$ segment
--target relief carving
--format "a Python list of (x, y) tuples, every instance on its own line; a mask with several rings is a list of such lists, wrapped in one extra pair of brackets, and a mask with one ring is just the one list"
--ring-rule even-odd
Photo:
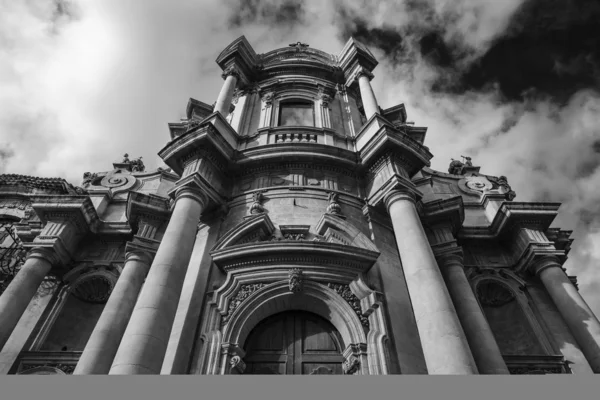
[(245, 363), (240, 356), (236, 355), (231, 358), (230, 363), (231, 367), (236, 370), (241, 374), (243, 374), (246, 368), (246, 364)]
[(328, 283), (327, 286), (337, 292), (352, 308), (359, 318), (362, 325), (368, 329), (370, 328), (369, 322), (367, 317), (363, 315), (359, 299), (354, 295), (348, 285), (342, 284)]
[(354, 356), (350, 356), (350, 358), (343, 363), (343, 368), (344, 374), (348, 375), (352, 375), (358, 371), (360, 366), (360, 362), (358, 358)]
[(493, 188), (492, 183), (486, 178), (482, 176), (472, 176), (466, 178), (466, 186), (470, 189), (475, 190), (480, 192), (484, 192)]
[(264, 208), (261, 203), (262, 201), (263, 196), (262, 195), (262, 191), (258, 191), (258, 192), (253, 193), (253, 203), (250, 208), (250, 214), (257, 214), (262, 213), (264, 212)]
[(303, 285), (303, 275), (302, 270), (295, 268), (297, 269), (291, 269), (289, 272), (289, 290), (294, 293), (296, 293), (302, 291)]
[(222, 323), (226, 323), (229, 319), (238, 306), (246, 299), (251, 296), (254, 292), (260, 289), (265, 286), (265, 283), (254, 283), (248, 284), (241, 285), (238, 291), (234, 297), (230, 300), (227, 312), (222, 318)]
[(341, 207), (337, 201), (338, 201), (339, 196), (338, 194), (334, 192), (330, 192), (328, 196), (329, 205), (328, 205), (327, 209), (327, 213), (329, 214), (340, 215), (342, 214), (341, 209)]

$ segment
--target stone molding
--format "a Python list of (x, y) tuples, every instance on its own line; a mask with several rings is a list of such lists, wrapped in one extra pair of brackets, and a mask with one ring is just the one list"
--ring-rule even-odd
[(527, 270), (531, 271), (534, 275), (539, 276), (543, 270), (552, 267), (557, 267), (563, 270), (561, 261), (558, 257), (554, 256), (542, 256), (542, 257), (533, 262)]
[(416, 199), (413, 193), (407, 190), (400, 189), (398, 188), (394, 188), (385, 194), (383, 201), (385, 205), (387, 210), (389, 210), (392, 204), (400, 200), (404, 201), (408, 201), (416, 205)]
[(457, 196), (449, 199), (440, 199), (421, 204), (420, 211), (422, 221), (427, 225), (433, 227), (439, 224), (449, 224), (453, 235), (456, 235), (461, 228), (465, 217), (463, 200), (461, 196)]
[[(364, 283), (363, 276), (340, 275), (335, 276), (320, 267), (298, 267), (302, 272), (304, 284), (301, 292), (289, 292), (289, 269), (284, 268), (268, 271), (264, 270), (251, 272), (239, 271), (229, 273), (225, 283), (212, 294), (212, 299), (207, 303), (202, 324), (203, 332), (198, 333), (203, 344), (195, 359), (196, 365), (192, 367), (197, 373), (208, 374), (221, 374), (234, 373), (231, 368), (238, 361), (234, 357), (239, 356), (242, 361), (245, 354), (242, 348), (248, 334), (259, 321), (280, 311), (300, 309), (322, 315), (329, 319), (340, 332), (346, 346), (344, 353), (350, 373), (359, 374), (388, 374), (389, 346), (384, 314), (385, 310), (381, 294), (374, 292)], [(356, 298), (363, 314), (369, 320), (371, 329), (365, 329), (352, 306), (335, 290), (327, 286), (329, 283), (342, 286)], [(244, 293), (243, 299), (239, 297), (239, 293)], [(359, 360), (358, 365), (352, 357)]]
[(75, 187), (63, 178), (47, 178), (14, 174), (0, 174), (0, 193), (6, 193), (10, 192), (22, 195), (82, 195), (86, 193), (80, 188)]

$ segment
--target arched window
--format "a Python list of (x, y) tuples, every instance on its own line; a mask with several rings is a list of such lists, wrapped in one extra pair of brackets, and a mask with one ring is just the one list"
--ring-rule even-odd
[(486, 317), (501, 351), (502, 355), (542, 355), (546, 353), (532, 328), (530, 322), (513, 290), (502, 283), (494, 280), (485, 280), (477, 285), (477, 295)]
[(309, 101), (303, 100), (290, 99), (281, 102), (279, 106), (279, 121), (278, 126), (309, 126), (314, 127), (315, 125), (314, 103)]

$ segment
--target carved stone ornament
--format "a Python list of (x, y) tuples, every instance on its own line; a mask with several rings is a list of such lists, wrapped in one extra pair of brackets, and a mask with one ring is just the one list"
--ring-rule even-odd
[(322, 92), (318, 94), (323, 106), (327, 106), (331, 101), (332, 99), (330, 95)]
[(240, 76), (240, 74), (236, 67), (233, 65), (231, 65), (225, 69), (221, 75), (223, 79), (225, 79), (229, 76), (233, 76), (237, 78), (241, 77)]
[(245, 363), (239, 355), (236, 355), (231, 358), (230, 363), (231, 367), (236, 370), (241, 374), (243, 374), (246, 368), (246, 364)]
[(22, 375), (55, 375), (63, 373), (69, 375), (73, 374), (76, 365), (71, 364), (51, 363), (46, 363), (44, 364), (29, 364), (23, 365), (22, 370), (17, 374)]
[(327, 213), (337, 215), (341, 215), (342, 213), (341, 207), (337, 201), (339, 196), (338, 194), (334, 192), (330, 192), (329, 195), (329, 199), (328, 197), (329, 204), (327, 208)]
[(343, 362), (343, 368), (344, 374), (349, 375), (351, 375), (357, 372), (360, 366), (360, 361), (357, 357), (353, 356), (350, 356), (350, 358)]
[(303, 275), (302, 270), (295, 268), (296, 269), (291, 269), (289, 272), (289, 290), (294, 293), (298, 293), (298, 292), (302, 291), (303, 285)]
[(85, 188), (93, 184), (91, 183), (98, 177), (97, 173), (85, 172), (83, 175), (82, 187)]
[(479, 284), (477, 288), (477, 295), (480, 301), (483, 306), (495, 307), (499, 307), (510, 302), (515, 298), (515, 294), (510, 290), (506, 288), (501, 284), (493, 282), (484, 282)]
[(304, 51), (307, 47), (308, 49), (309, 45), (298, 41), (298, 42), (290, 44), (289, 45), (290, 47), (294, 47), (295, 48), (297, 52)]
[(272, 92), (266, 92), (261, 98), (261, 99), (265, 104), (270, 105), (271, 105), (274, 97), (274, 93)]
[(335, 291), (350, 305), (355, 312), (359, 318), (362, 325), (368, 329), (370, 327), (369, 322), (367, 317), (363, 315), (359, 299), (354, 295), (349, 287), (349, 285), (332, 283), (328, 283), (327, 286)]
[(481, 192), (484, 192), (493, 188), (492, 184), (487, 178), (480, 176), (471, 176), (466, 178), (466, 186), (470, 189)]
[(265, 286), (265, 283), (254, 283), (248, 284), (241, 285), (238, 291), (234, 297), (230, 300), (227, 312), (222, 318), (222, 322), (225, 323), (227, 322), (233, 313), (242, 302), (249, 297), (256, 291), (260, 289)]
[(72, 290), (72, 294), (80, 300), (91, 303), (102, 304), (106, 302), (110, 296), (114, 285), (112, 281), (105, 277), (100, 275), (92, 276), (84, 280), (80, 283)]
[(448, 169), (448, 173), (451, 174), (456, 175), (460, 175), (463, 168), (464, 164), (459, 160), (452, 159)]
[(513, 201), (516, 196), (516, 194), (512, 189), (510, 185), (508, 184), (507, 179), (505, 176), (500, 176), (497, 182), (500, 187), (504, 192), (507, 200), (509, 201)]
[(250, 214), (259, 214), (264, 212), (264, 208), (261, 203), (263, 198), (261, 190), (253, 193), (253, 203), (250, 208)]

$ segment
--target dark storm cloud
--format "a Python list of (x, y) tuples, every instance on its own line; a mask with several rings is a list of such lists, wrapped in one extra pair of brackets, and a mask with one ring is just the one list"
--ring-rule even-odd
[(575, 93), (584, 88), (598, 88), (600, 84), (600, 36), (597, 32), (600, 19), (600, 3), (596, 0), (526, 0), (514, 15), (505, 31), (499, 35), (485, 52), (475, 57), (468, 47), (465, 38), (449, 34), (449, 28), (459, 23), (460, 9), (435, 14), (433, 1), (406, 1), (404, 10), (409, 16), (409, 22), (400, 26), (368, 27), (368, 14), (346, 9), (338, 3), (337, 10), (341, 23), (340, 36), (353, 36), (367, 45), (381, 49), (392, 61), (415, 62), (415, 57), (401, 55), (410, 49), (414, 50), (428, 63), (438, 71), (438, 76), (430, 82), (432, 91), (460, 94), (470, 90), (487, 91), (496, 84), (505, 101), (523, 101), (526, 97), (537, 96), (551, 99), (559, 103), (564, 103)]
[(597, 32), (600, 18), (600, 3), (594, 0), (548, 1), (535, 0), (527, 2), (513, 20), (506, 35), (498, 40), (479, 61), (474, 64), (462, 76), (461, 83), (464, 88), (480, 88), (490, 81), (497, 82), (502, 93), (510, 100), (521, 100), (525, 91), (533, 89), (539, 94), (549, 96), (559, 102), (564, 102), (572, 95), (583, 88), (597, 87), (599, 82), (600, 60), (600, 36)]
[(247, 24), (260, 23), (277, 27), (286, 26), (290, 26), (303, 21), (305, 15), (304, 2), (296, 0), (287, 0), (280, 2), (268, 2), (261, 0), (237, 0), (231, 4), (232, 14), (228, 21), (231, 27), (240, 27)]
[(336, 24), (338, 24), (340, 28), (338, 36), (342, 41), (348, 40), (349, 37), (353, 37), (357, 40), (369, 47), (375, 47), (381, 49), (387, 57), (394, 61), (399, 61), (405, 52), (402, 34), (394, 29), (389, 29), (377, 27), (371, 28), (368, 26), (367, 21), (364, 17), (355, 13), (353, 9), (347, 8), (340, 3), (335, 3), (335, 9), (336, 13), (335, 20)]

